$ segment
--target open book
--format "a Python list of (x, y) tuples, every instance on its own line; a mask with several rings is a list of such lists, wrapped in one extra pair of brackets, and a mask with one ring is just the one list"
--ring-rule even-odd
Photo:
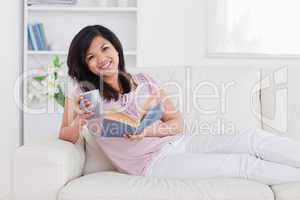
[(95, 134), (99, 134), (103, 137), (123, 137), (124, 134), (137, 134), (142, 133), (144, 129), (152, 124), (157, 121), (161, 119), (162, 115), (162, 111), (161, 104), (154, 98), (149, 98), (143, 105), (143, 107), (139, 113), (140, 113), (141, 118), (137, 118), (125, 112), (112, 111), (104, 114), (100, 114), (100, 120), (95, 119), (89, 122), (88, 123), (88, 128), (91, 133)]
[(110, 119), (105, 117), (102, 122), (102, 131), (101, 129), (102, 134), (100, 134), (104, 137), (123, 137), (123, 134), (137, 134), (141, 133), (144, 129), (152, 124), (157, 121), (160, 120), (162, 113), (161, 105), (159, 104), (152, 108), (146, 113), (145, 114), (139, 123), (134, 123), (136, 124), (130, 123), (126, 123), (126, 120)]

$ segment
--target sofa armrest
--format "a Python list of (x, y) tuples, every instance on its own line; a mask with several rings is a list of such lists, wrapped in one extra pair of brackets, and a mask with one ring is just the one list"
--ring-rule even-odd
[(56, 200), (60, 189), (68, 182), (82, 175), (85, 157), (83, 145), (83, 141), (77, 142), (75, 145), (69, 142), (57, 139), (57, 140), (40, 144), (25, 145), (17, 149), (17, 150), (14, 156), (13, 183), (13, 192), (14, 200)]

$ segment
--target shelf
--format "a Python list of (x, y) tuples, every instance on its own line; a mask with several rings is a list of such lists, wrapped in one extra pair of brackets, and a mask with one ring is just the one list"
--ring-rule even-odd
[(30, 50), (27, 51), (28, 55), (67, 55), (67, 52), (65, 51), (28, 51)]
[[(53, 60), (54, 56), (59, 56), (64, 66), (62, 73), (63, 77), (68, 75), (67, 60), (68, 50), (71, 40), (83, 27), (94, 24), (101, 24), (111, 29), (120, 39), (125, 49), (124, 53), (126, 68), (133, 70), (137, 67), (138, 54), (137, 50), (138, 20), (140, 10), (138, 6), (138, 0), (128, 0), (128, 7), (120, 7), (116, 0), (108, 0), (108, 6), (104, 7), (99, 5), (92, 5), (98, 1), (90, 0), (80, 0), (84, 4), (78, 5), (27, 5), (28, 0), (24, 0), (23, 13), (23, 63), (22, 72), (27, 74), (29, 77), (38, 74), (43, 74), (48, 66), (53, 66)], [(24, 143), (28, 144), (51, 139), (57, 136), (58, 130), (61, 117), (64, 109), (56, 104), (48, 104), (44, 107), (40, 107), (40, 104), (31, 105), (27, 102), (29, 89), (26, 78), (22, 87), (22, 99), (26, 109), (22, 115), (23, 125)], [(27, 24), (43, 23), (44, 28), (45, 37), (52, 48), (49, 50), (29, 50)], [(28, 108), (37, 108), (31, 112), (40, 113), (39, 108), (47, 110), (41, 114), (34, 114), (28, 112)], [(40, 134), (44, 127), (48, 130), (46, 134)], [(61, 33), (57, 32), (62, 30), (68, 30)], [(38, 42), (38, 36), (34, 39)], [(31, 34), (32, 38), (36, 35)], [(42, 126), (35, 126), (39, 124)]]
[(64, 12), (103, 12), (136, 12), (138, 8), (134, 7), (82, 7), (76, 6), (62, 7), (58, 6), (54, 7), (50, 6), (51, 7), (37, 6), (31, 6), (27, 8), (29, 12), (30, 11), (34, 12), (41, 11), (59, 12), (63, 11)]
[[(67, 51), (27, 51), (28, 55), (46, 55), (44, 56), (51, 55), (67, 55)], [(136, 52), (134, 51), (128, 51), (123, 53), (125, 54), (123, 55), (128, 56), (136, 56)]]

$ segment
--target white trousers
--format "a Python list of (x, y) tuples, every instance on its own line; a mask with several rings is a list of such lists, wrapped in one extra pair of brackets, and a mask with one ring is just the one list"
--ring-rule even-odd
[(177, 178), (193, 178), (197, 177), (201, 178), (224, 177), (245, 178), (261, 182), (270, 185), (296, 181), (300, 181), (300, 142), (295, 141), (286, 137), (275, 135), (259, 129), (249, 129), (241, 131), (238, 135), (191, 135), (185, 136), (181, 139), (172, 143), (168, 143), (154, 159), (149, 165), (144, 176), (172, 177)]

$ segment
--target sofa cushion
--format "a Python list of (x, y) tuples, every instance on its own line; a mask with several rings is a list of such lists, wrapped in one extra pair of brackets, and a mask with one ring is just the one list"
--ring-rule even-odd
[(300, 182), (292, 182), (294, 183), (290, 183), (275, 185), (271, 187), (273, 191), (275, 196), (276, 196), (276, 200), (299, 200), (300, 198)]
[(173, 200), (177, 199), (200, 200), (242, 200), (273, 200), (273, 194), (270, 188), (266, 185), (251, 181), (240, 179), (229, 178), (215, 179), (177, 179), (152, 177), (132, 176), (115, 172), (100, 172), (98, 173), (90, 174), (74, 180), (72, 181), (63, 188), (59, 194), (59, 200), (112, 200), (157, 200), (168, 199)]
[(90, 134), (86, 126), (83, 127), (82, 135), (81, 135), (85, 142), (85, 149), (86, 153), (85, 160), (85, 164), (83, 170), (83, 174), (85, 175), (91, 173), (102, 171), (115, 171), (115, 169), (111, 162), (104, 153)]

